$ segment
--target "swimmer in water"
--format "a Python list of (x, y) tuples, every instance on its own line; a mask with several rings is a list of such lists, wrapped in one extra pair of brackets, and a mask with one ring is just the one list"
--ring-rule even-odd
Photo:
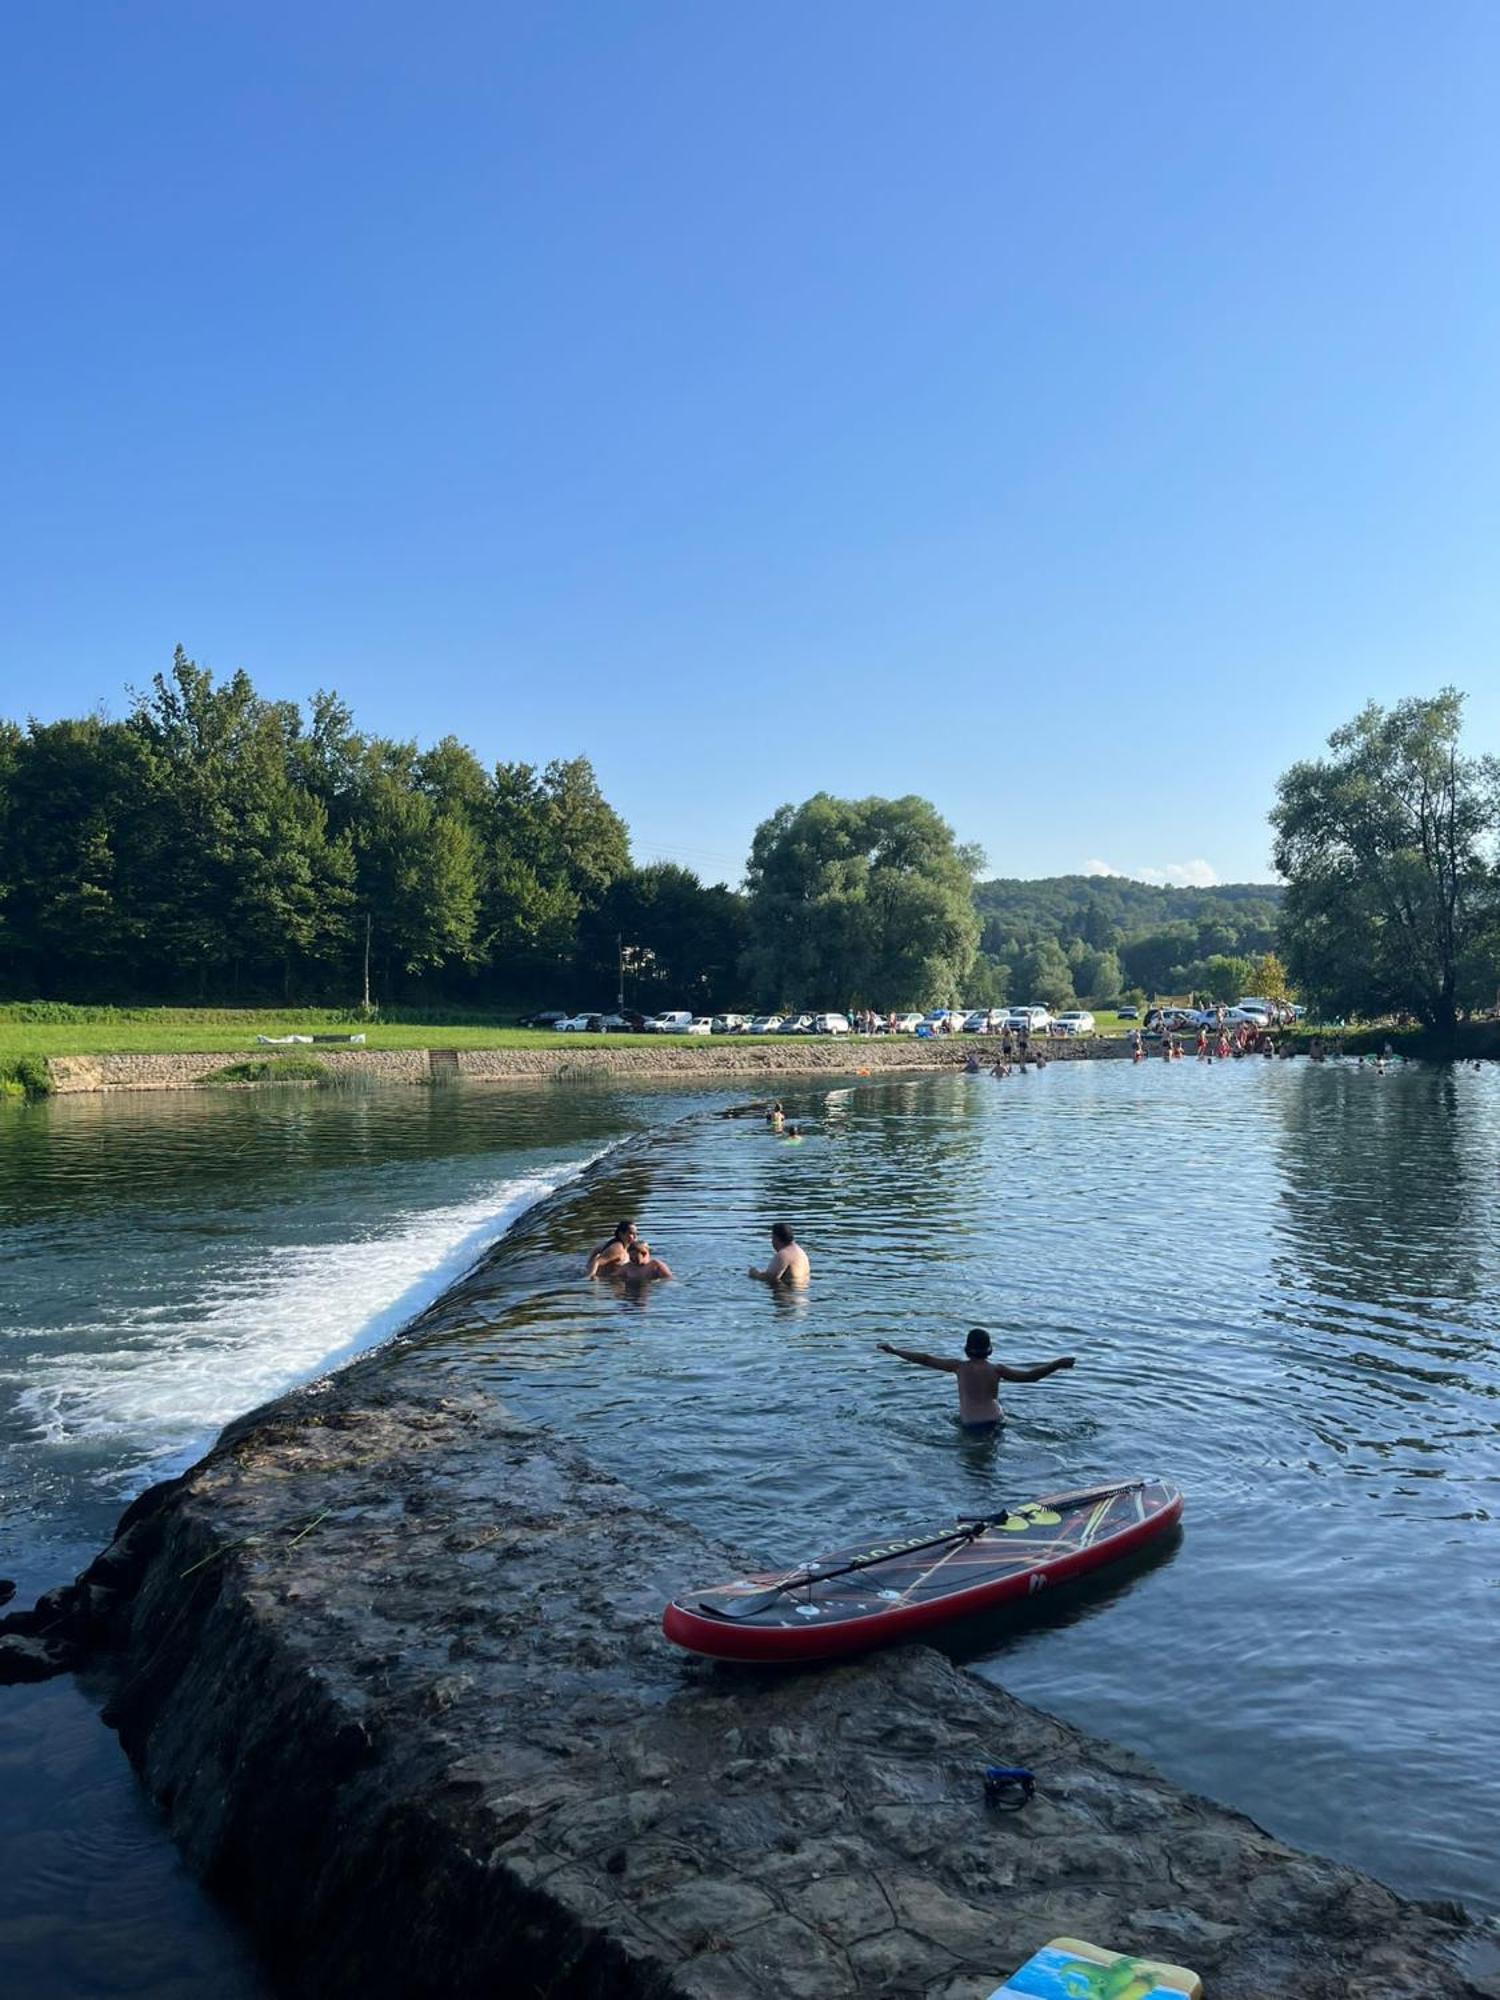
[(654, 1280), (671, 1279), (673, 1274), (663, 1259), (652, 1255), (649, 1244), (637, 1239), (630, 1245), (627, 1262), (621, 1274), (626, 1285), (633, 1288)]
[(1072, 1355), (1025, 1367), (1014, 1367), (991, 1360), (992, 1342), (985, 1328), (971, 1328), (965, 1342), (965, 1357), (962, 1361), (897, 1347), (881, 1341), (879, 1350), (909, 1363), (952, 1374), (957, 1378), (960, 1422), (969, 1429), (991, 1429), (1003, 1422), (1004, 1414), (996, 1396), (1000, 1381), (1030, 1383), (1075, 1366)]
[(617, 1226), (611, 1239), (590, 1255), (585, 1275), (591, 1279), (602, 1274), (618, 1275), (628, 1260), (629, 1248), (636, 1240), (636, 1225), (631, 1221), (622, 1221)]
[(810, 1264), (806, 1253), (798, 1243), (789, 1225), (778, 1222), (769, 1232), (775, 1254), (766, 1268), (749, 1267), (748, 1276), (777, 1287), (800, 1288), (808, 1283), (810, 1276)]

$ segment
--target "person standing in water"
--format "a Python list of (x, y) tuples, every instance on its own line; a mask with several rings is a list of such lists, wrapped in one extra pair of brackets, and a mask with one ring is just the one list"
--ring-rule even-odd
[(763, 1269), (749, 1266), (748, 1275), (752, 1278), (778, 1286), (797, 1288), (807, 1285), (810, 1275), (810, 1265), (806, 1253), (796, 1241), (793, 1231), (784, 1223), (779, 1222), (772, 1226), (770, 1233), (774, 1254), (770, 1264)]
[(664, 1260), (652, 1254), (648, 1243), (638, 1239), (630, 1244), (627, 1262), (622, 1271), (617, 1271), (627, 1286), (633, 1288), (650, 1281), (672, 1278), (673, 1274)]
[(904, 1361), (954, 1375), (957, 1379), (960, 1421), (967, 1429), (991, 1429), (1005, 1420), (997, 1395), (999, 1382), (1036, 1382), (1075, 1365), (1075, 1357), (1068, 1356), (1025, 1367), (1014, 1367), (991, 1360), (992, 1342), (986, 1329), (975, 1327), (967, 1334), (964, 1360), (957, 1360), (878, 1342), (879, 1350)]
[(637, 1230), (633, 1221), (623, 1221), (618, 1224), (612, 1237), (590, 1255), (585, 1275), (590, 1279), (605, 1273), (617, 1274), (628, 1260), (630, 1246), (636, 1240)]

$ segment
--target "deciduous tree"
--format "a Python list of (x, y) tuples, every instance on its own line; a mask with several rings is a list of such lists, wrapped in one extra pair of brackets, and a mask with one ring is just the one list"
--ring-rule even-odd
[(1487, 996), (1494, 983), (1497, 889), (1494, 865), (1500, 766), (1494, 756), (1465, 756), (1460, 749), (1463, 697), (1451, 687), (1434, 696), (1404, 700), (1388, 710), (1373, 703), (1329, 738), (1330, 757), (1297, 763), (1280, 779), (1273, 819), (1276, 866), (1288, 880), (1279, 938), (1292, 978), (1327, 1009), (1347, 1013), (1409, 1012), (1438, 1033), (1451, 1033), (1461, 1011)]

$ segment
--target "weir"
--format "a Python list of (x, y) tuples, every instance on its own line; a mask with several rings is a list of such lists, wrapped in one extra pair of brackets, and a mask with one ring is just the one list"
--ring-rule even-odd
[[(193, 1471), (142, 1496), (81, 1582), (38, 1607), (50, 1643), (102, 1670), (112, 1690), (106, 1712), (194, 1870), (245, 1918), (283, 1989), (293, 1995), (546, 1994), (556, 2000), (922, 1995), (927, 2000), (980, 2000), (1037, 1946), (1060, 1932), (1194, 1965), (1215, 2000), (1425, 2000), (1496, 1992), (1482, 1965), (1494, 1935), (1455, 1907), (1411, 1904), (1352, 1869), (1296, 1852), (1240, 1816), (1170, 1784), (1135, 1756), (1049, 1718), (917, 1645), (833, 1669), (758, 1674), (684, 1659), (659, 1637), (660, 1607), (683, 1582), (728, 1574), (748, 1559), (657, 1511), (570, 1446), (480, 1393), (414, 1392), (377, 1359), (236, 1423)], [(1033, 1769), (1039, 1793), (1021, 1812), (998, 1814), (985, 1805), (982, 1770), (995, 1762)]]
[[(828, 1996), (982, 2000), (1047, 1938), (1068, 1934), (1195, 1967), (1211, 2000), (1479, 2000), (1500, 1994), (1500, 1942), (1493, 1924), (1399, 1896), (1357, 1870), (1301, 1852), (1233, 1812), (1168, 1781), (1133, 1753), (1061, 1722), (918, 1645), (833, 1668), (769, 1672), (709, 1666), (665, 1645), (658, 1620), (670, 1595), (765, 1561), (670, 1517), (547, 1428), (521, 1419), (440, 1346), (415, 1368), (403, 1342), (232, 1424), (203, 1461), (127, 1509), (114, 1542), (74, 1585), (0, 1624), (0, 1672), (87, 1666), (108, 1691), (108, 1719), (195, 1872), (243, 1918), (288, 1995), (447, 1996), (494, 1991), (571, 2000)], [(612, 1151), (580, 1183), (588, 1221), (548, 1200), (420, 1320), (480, 1325), (497, 1286), (527, 1289), (596, 1225), (649, 1189), (653, 1213), (672, 1212), (668, 1152), (734, 1129), (699, 1119)], [(996, 1763), (1034, 1771), (1038, 1795), (1013, 1814), (987, 1805), (983, 1771)], [(755, 1159), (785, 1157), (749, 1132)]]

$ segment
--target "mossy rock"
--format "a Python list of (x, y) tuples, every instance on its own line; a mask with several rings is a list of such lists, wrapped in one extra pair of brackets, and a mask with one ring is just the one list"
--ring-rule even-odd
[(38, 1098), (50, 1095), (54, 1088), (46, 1058), (38, 1055), (22, 1055), (0, 1063), (0, 1094), (7, 1097), (20, 1096)]
[(328, 1079), (327, 1065), (314, 1058), (294, 1056), (247, 1059), (211, 1073), (201, 1080), (206, 1084), (232, 1083), (324, 1082)]

